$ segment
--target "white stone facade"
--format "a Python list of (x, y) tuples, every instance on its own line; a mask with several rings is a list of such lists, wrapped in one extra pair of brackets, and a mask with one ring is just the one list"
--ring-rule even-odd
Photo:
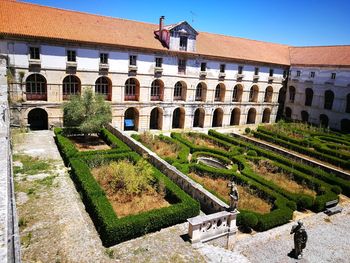
[[(320, 67), (303, 67), (291, 66), (285, 103), (285, 112), (288, 116), (290, 110), (292, 119), (307, 121), (314, 124), (327, 126), (339, 130), (350, 131), (350, 68)], [(312, 90), (312, 100), (310, 106), (306, 101), (306, 89)], [(293, 86), (295, 90), (294, 100), (293, 98)], [(304, 112), (304, 120), (301, 112)]]
[[(279, 65), (256, 63), (240, 63), (233, 61), (219, 61), (208, 58), (189, 56), (185, 51), (183, 56), (169, 53), (153, 53), (144, 51), (115, 49), (103, 47), (48, 43), (44, 42), (6, 41), (2, 40), (0, 44), (0, 53), (9, 56), (9, 67), (12, 71), (14, 76), (11, 87), (13, 107), (13, 121), (23, 125), (28, 124), (28, 113), (35, 108), (42, 108), (47, 112), (49, 126), (62, 126), (62, 112), (61, 107), (63, 100), (62, 82), (65, 77), (72, 74), (78, 77), (82, 88), (95, 86), (95, 81), (101, 76), (108, 77), (111, 83), (111, 102), (113, 113), (113, 125), (119, 128), (124, 129), (125, 110), (133, 106), (137, 111), (136, 129), (140, 131), (150, 129), (151, 110), (159, 106), (161, 119), (157, 128), (163, 130), (169, 130), (173, 128), (174, 110), (179, 107), (183, 109), (184, 115), (180, 117), (183, 122), (179, 128), (193, 128), (195, 111), (198, 107), (204, 110), (204, 118), (200, 126), (204, 128), (213, 127), (214, 110), (218, 109), (219, 114), (215, 115), (219, 120), (216, 126), (228, 127), (232, 125), (231, 118), (232, 110), (236, 108), (240, 109), (239, 120), (234, 123), (241, 125), (246, 124), (248, 112), (252, 107), (256, 113), (256, 117), (251, 123), (259, 124), (263, 122), (263, 114), (265, 108), (268, 116), (264, 122), (275, 122), (278, 105), (278, 94), (283, 85), (283, 75), (288, 67)], [(47, 100), (26, 100), (26, 79), (33, 74), (41, 74), (47, 81)], [(125, 83), (130, 78), (135, 78), (139, 84), (138, 101), (125, 101)], [(157, 79), (161, 80), (164, 86), (162, 100), (151, 101), (151, 83)], [(39, 67), (31, 68), (30, 63), (29, 50), (32, 46), (39, 47), (40, 53)], [(74, 50), (76, 54), (76, 68), (73, 73), (67, 69), (67, 50)], [(182, 81), (185, 91), (183, 100), (174, 100), (174, 88), (177, 81)], [(200, 83), (206, 88), (206, 95), (203, 101), (195, 101), (196, 87)], [(239, 84), (243, 89), (243, 94), (240, 102), (233, 102), (233, 93), (234, 87)], [(100, 70), (100, 53), (108, 53), (108, 72)], [(249, 102), (250, 91), (253, 85), (258, 86), (258, 96), (256, 102)], [(178, 59), (186, 59), (186, 69), (184, 73), (179, 74)], [(161, 74), (155, 74), (155, 61), (158, 57), (162, 58)], [(136, 55), (136, 66), (130, 72), (129, 61), (129, 55)], [(272, 90), (271, 99), (265, 100), (265, 93), (268, 86)], [(220, 99), (215, 99), (215, 91), (218, 84), (222, 87), (220, 91)], [(237, 78), (238, 66), (243, 66), (242, 78)], [(204, 61), (206, 65), (205, 76), (201, 73), (201, 65)], [(220, 64), (225, 64), (224, 78), (220, 72)], [(259, 77), (254, 79), (255, 67), (259, 67)], [(270, 69), (273, 69), (273, 77), (270, 77)]]

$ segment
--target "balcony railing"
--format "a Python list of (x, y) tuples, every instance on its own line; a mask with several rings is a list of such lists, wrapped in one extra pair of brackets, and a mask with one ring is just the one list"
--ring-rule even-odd
[(124, 98), (125, 101), (138, 101), (138, 96), (136, 95), (125, 95)]
[(162, 100), (161, 95), (155, 95), (151, 96), (151, 101), (161, 101)]
[(26, 93), (26, 98), (27, 100), (42, 101), (46, 101), (47, 99), (47, 93)]

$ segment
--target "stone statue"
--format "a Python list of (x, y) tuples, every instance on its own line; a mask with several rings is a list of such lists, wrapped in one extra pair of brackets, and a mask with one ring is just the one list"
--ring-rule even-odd
[(303, 254), (302, 251), (306, 246), (307, 239), (308, 237), (306, 232), (302, 221), (300, 220), (298, 220), (297, 225), (294, 225), (291, 230), (290, 234), (294, 234), (294, 255), (296, 259), (298, 259), (302, 258)]
[(238, 191), (236, 186), (234, 182), (234, 181), (228, 183), (228, 187), (230, 187), (230, 194), (229, 192), (230, 200), (230, 206), (229, 211), (233, 211), (237, 210), (239, 197)]

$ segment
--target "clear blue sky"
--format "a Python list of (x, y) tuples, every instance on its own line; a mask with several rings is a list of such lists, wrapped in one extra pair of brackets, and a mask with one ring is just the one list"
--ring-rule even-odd
[(259, 40), (298, 46), (321, 45), (339, 45), (350, 44), (350, 0), (270, 0), (261, 1), (255, 0), (223, 0), (219, 1), (193, 0), (164, 1), (154, 0), (126, 0), (122, 1), (116, 0), (24, 0), (29, 2), (73, 10), (152, 23), (158, 23), (158, 19), (162, 15), (166, 16), (165, 24), (175, 23), (184, 20), (188, 21), (197, 31), (202, 31)]

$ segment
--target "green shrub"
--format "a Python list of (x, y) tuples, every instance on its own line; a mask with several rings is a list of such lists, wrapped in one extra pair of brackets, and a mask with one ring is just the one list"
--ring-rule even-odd
[(246, 128), (245, 129), (245, 134), (250, 134), (251, 133), (251, 129), (248, 127)]
[(311, 197), (304, 195), (300, 196), (297, 200), (297, 206), (299, 210), (301, 210), (305, 208), (311, 208), (313, 204), (313, 199)]
[[(105, 154), (98, 154), (76, 155), (71, 155), (69, 151), (62, 151), (62, 153), (67, 160), (71, 167), (70, 173), (78, 191), (79, 191), (87, 211), (90, 215), (100, 236), (104, 246), (109, 246), (143, 235), (143, 234), (159, 230), (165, 227), (183, 222), (199, 213), (200, 206), (198, 202), (194, 200), (183, 191), (167, 177), (158, 170), (152, 166), (153, 176), (157, 181), (161, 181), (164, 185), (166, 192), (166, 199), (170, 201), (171, 206), (121, 218), (117, 217), (104, 192), (91, 174), (89, 166), (92, 167), (101, 164), (106, 164), (110, 162), (126, 159), (135, 163), (142, 158), (134, 152), (129, 152)], [(57, 130), (56, 136), (60, 138), (56, 140), (60, 149), (60, 144), (64, 146), (65, 138)]]
[(257, 156), (257, 152), (254, 150), (248, 150), (247, 153), (248, 156)]
[(237, 224), (243, 227), (243, 229), (245, 229), (249, 231), (251, 228), (255, 228), (258, 223), (258, 219), (256, 215), (252, 213), (242, 213), (242, 214), (238, 216), (237, 220)]
[(339, 186), (335, 185), (331, 187), (331, 190), (338, 195), (341, 194), (341, 188)]

